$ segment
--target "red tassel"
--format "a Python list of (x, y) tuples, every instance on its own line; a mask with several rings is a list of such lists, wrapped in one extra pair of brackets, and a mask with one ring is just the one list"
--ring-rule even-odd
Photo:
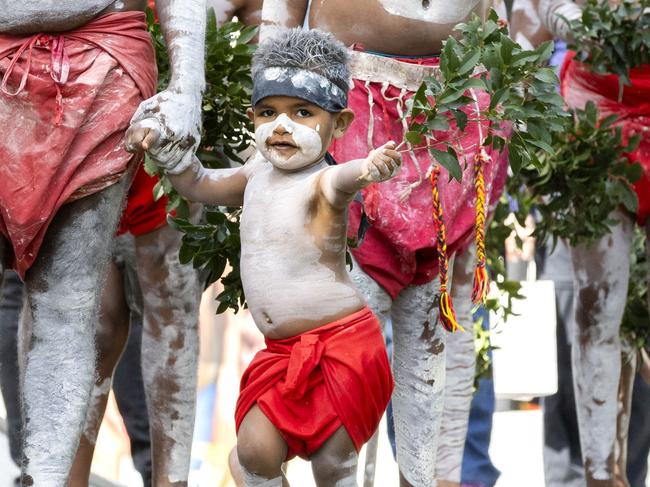
[(446, 243), (446, 231), (443, 218), (442, 207), (437, 186), (437, 182), (440, 171), (439, 166), (436, 166), (430, 177), (432, 188), (433, 214), (433, 221), (437, 236), (436, 246), (439, 262), (440, 283), (439, 310), (440, 322), (447, 331), (454, 332), (458, 330), (463, 331), (465, 330), (458, 324), (451, 297), (447, 289), (448, 281), (448, 261)]
[(475, 157), (474, 174), (474, 181), (476, 193), (475, 244), (476, 242), (477, 264), (474, 273), (472, 300), (475, 304), (485, 303), (490, 289), (490, 282), (486, 267), (485, 238), (486, 212), (486, 200), (484, 174), (483, 172), (485, 163), (490, 161), (490, 157), (482, 146)]

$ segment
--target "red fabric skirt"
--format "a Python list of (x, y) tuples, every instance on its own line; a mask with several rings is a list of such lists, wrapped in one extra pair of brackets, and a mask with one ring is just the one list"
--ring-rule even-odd
[(242, 377), (235, 415), (237, 431), (249, 410), (256, 404), (279, 431), (288, 445), (287, 460), (297, 456), (308, 459), (339, 427), (344, 426), (358, 451), (374, 433), (387, 406), (393, 389), (393, 380), (382, 334), (377, 319), (367, 307), (347, 317), (294, 337), (280, 340), (266, 339), (267, 348), (257, 353)]
[(168, 200), (166, 195), (156, 201), (153, 195), (153, 189), (159, 179), (146, 173), (142, 164), (138, 169), (128, 193), (126, 209), (125, 207), (118, 229), (117, 236), (128, 232), (135, 236), (143, 235), (164, 226), (167, 221), (167, 216), (166, 207)]
[[(417, 168), (425, 175), (433, 162), (427, 150), (416, 150), (413, 157), (408, 151), (402, 152), (403, 162), (400, 173), (389, 181), (371, 185), (362, 191), (365, 209), (371, 225), (361, 246), (351, 251), (363, 270), (385, 289), (394, 299), (403, 288), (428, 282), (434, 279), (438, 272), (438, 261), (436, 249), (436, 236), (432, 216), (432, 194), (430, 182), (426, 179), (404, 199), (405, 188), (419, 179)], [(341, 163), (368, 156), (369, 127), (373, 127), (371, 138), (373, 147), (378, 147), (390, 140), (401, 142), (404, 137), (403, 114), (408, 110), (400, 105), (413, 96), (413, 92), (406, 92), (379, 79), (369, 83), (355, 78), (349, 98), (349, 106), (355, 113), (355, 118), (345, 135), (335, 140), (330, 150), (337, 162)], [(461, 164), (464, 168), (462, 182), (450, 181), (446, 170), (442, 167), (440, 181), (440, 194), (447, 233), (447, 244), (449, 256), (467, 246), (474, 233), (476, 195), (473, 176), (474, 156), (478, 151), (480, 142), (479, 123), (470, 121), (463, 132), (452, 124), (450, 130), (433, 133), (439, 142), (455, 140)], [(492, 209), (502, 193), (507, 173), (507, 155), (488, 152), (493, 160), (484, 167), (487, 199)], [(354, 201), (350, 208), (349, 229), (351, 235), (356, 235), (361, 215), (361, 206)], [(397, 59), (403, 63), (437, 66), (440, 59), (433, 58)], [(481, 110), (489, 106), (489, 94), (476, 91), (475, 96)], [(475, 109), (471, 106), (464, 110), (471, 117)], [(371, 123), (369, 97), (373, 103)], [(486, 134), (487, 124), (483, 123), (480, 129)]]
[(0, 231), (10, 242), (13, 249), (13, 265), (22, 277), (35, 260), (48, 227), (58, 209), (65, 203), (99, 191), (118, 181), (134, 157), (123, 149), (123, 137), (133, 114), (141, 102), (155, 94), (157, 73), (154, 53), (143, 12), (120, 12), (102, 16), (75, 30), (55, 35), (42, 34), (19, 36), (0, 35), (0, 77), (3, 81), (0, 93), (0, 124), (4, 131), (0, 146)]
[(622, 128), (622, 133), (625, 143), (631, 135), (640, 134), (642, 138), (638, 148), (628, 155), (632, 162), (638, 162), (643, 170), (643, 176), (634, 186), (640, 203), (636, 214), (639, 225), (644, 225), (650, 213), (650, 66), (646, 65), (641, 68), (631, 70), (630, 77), (632, 85), (624, 87), (622, 100), (618, 102), (619, 90), (618, 76), (614, 75), (602, 75), (591, 72), (589, 66), (575, 60), (575, 52), (569, 52), (565, 58), (560, 74), (561, 92), (568, 106), (572, 108), (583, 108), (590, 99), (599, 107), (601, 118), (614, 114), (620, 117), (616, 124)]

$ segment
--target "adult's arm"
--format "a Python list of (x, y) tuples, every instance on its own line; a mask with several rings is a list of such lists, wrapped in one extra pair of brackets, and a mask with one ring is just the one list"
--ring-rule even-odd
[(202, 93), (205, 84), (204, 57), (206, 14), (206, 0), (157, 0), (157, 7), (161, 28), (164, 34), (170, 62), (171, 76), (169, 86), (163, 91), (141, 104), (132, 119), (131, 126), (127, 135), (127, 149), (133, 152), (145, 149), (155, 161), (172, 172), (180, 172), (191, 165), (201, 137), (201, 107)]
[(571, 0), (540, 0), (538, 8), (540, 18), (543, 25), (555, 37), (566, 41), (571, 40), (571, 35), (569, 27), (567, 23), (562, 17), (570, 21), (580, 18), (582, 13), (580, 6)]
[(309, 4), (309, 0), (264, 0), (262, 10), (262, 21), (260, 33), (260, 41), (264, 41), (268, 37), (273, 35), (278, 29), (282, 28), (301, 27), (304, 23), (305, 18)]

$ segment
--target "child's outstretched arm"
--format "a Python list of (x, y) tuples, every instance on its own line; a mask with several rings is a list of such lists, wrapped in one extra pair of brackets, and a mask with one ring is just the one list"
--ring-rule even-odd
[(320, 180), (320, 188), (322, 193), (332, 206), (339, 208), (346, 207), (358, 191), (372, 183), (386, 181), (398, 173), (401, 163), (401, 155), (395, 150), (396, 144), (391, 141), (370, 152), (367, 158), (354, 160), (347, 163), (329, 168), (324, 172)]

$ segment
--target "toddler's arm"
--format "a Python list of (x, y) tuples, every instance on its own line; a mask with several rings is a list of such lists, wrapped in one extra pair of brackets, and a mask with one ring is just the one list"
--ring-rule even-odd
[(367, 158), (354, 160), (347, 163), (331, 167), (326, 170), (320, 180), (320, 188), (322, 193), (331, 205), (338, 208), (343, 208), (348, 205), (358, 191), (372, 183), (386, 181), (398, 173), (401, 163), (401, 155), (395, 149), (395, 143), (391, 141), (370, 152)]

